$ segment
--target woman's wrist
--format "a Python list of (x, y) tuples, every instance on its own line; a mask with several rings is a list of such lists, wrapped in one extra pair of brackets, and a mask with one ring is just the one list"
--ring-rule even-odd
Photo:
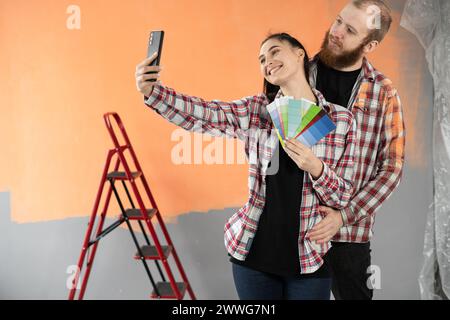
[(317, 158), (317, 160), (314, 165), (312, 170), (310, 172), (311, 175), (314, 180), (317, 180), (322, 174), (324, 166), (322, 161), (321, 160)]

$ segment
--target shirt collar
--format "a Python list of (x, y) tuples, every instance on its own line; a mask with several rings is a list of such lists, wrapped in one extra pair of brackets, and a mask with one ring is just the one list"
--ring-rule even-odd
[(362, 69), (364, 73), (364, 78), (372, 82), (375, 80), (375, 69), (367, 59), (365, 56), (363, 59)]

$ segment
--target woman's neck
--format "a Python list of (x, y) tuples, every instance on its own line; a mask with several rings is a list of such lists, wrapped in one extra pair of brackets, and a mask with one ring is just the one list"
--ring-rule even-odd
[(315, 103), (317, 103), (317, 99), (312, 90), (309, 84), (306, 80), (304, 76), (302, 78), (296, 81), (292, 81), (281, 86), (280, 87), (282, 91), (285, 96), (291, 96), (295, 98), (293, 99), (299, 99), (303, 98), (311, 101)]

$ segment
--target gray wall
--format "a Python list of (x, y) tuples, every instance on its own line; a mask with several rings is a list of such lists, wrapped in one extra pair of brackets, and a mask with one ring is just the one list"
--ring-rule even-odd
[[(0, 193), (0, 253), (2, 257), (0, 267), (0, 299), (67, 299), (68, 293), (66, 286), (67, 275), (66, 270), (69, 265), (76, 264), (89, 218), (80, 218), (49, 222), (22, 224), (11, 223), (9, 213), (9, 193)], [(222, 211), (211, 211), (207, 213), (190, 213), (179, 217), (177, 223), (166, 225), (198, 299), (236, 299), (229, 263), (223, 243), (223, 226), (227, 218), (232, 214), (233, 209)], [(151, 292), (151, 285), (140, 262), (131, 258), (136, 251), (128, 230), (124, 228), (119, 228), (100, 241), (85, 299), (146, 299)], [(150, 263), (152, 273), (156, 275), (158, 270)], [(114, 221), (107, 220), (106, 225)]]

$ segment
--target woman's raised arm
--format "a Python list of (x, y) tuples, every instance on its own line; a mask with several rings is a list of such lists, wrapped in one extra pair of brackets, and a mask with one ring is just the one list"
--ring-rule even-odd
[[(138, 90), (145, 96), (145, 104), (162, 116), (171, 122), (189, 131), (201, 132), (217, 136), (223, 135), (245, 139), (250, 129), (256, 129), (261, 127), (261, 120), (260, 118), (261, 108), (265, 107), (268, 103), (266, 96), (262, 93), (258, 95), (250, 96), (230, 102), (225, 102), (217, 100), (207, 101), (201, 98), (182, 94), (159, 83), (159, 74), (162, 67), (152, 67), (148, 65), (155, 57), (146, 59), (137, 66), (136, 71), (136, 82)], [(146, 74), (146, 72), (156, 72), (153, 74)]]

